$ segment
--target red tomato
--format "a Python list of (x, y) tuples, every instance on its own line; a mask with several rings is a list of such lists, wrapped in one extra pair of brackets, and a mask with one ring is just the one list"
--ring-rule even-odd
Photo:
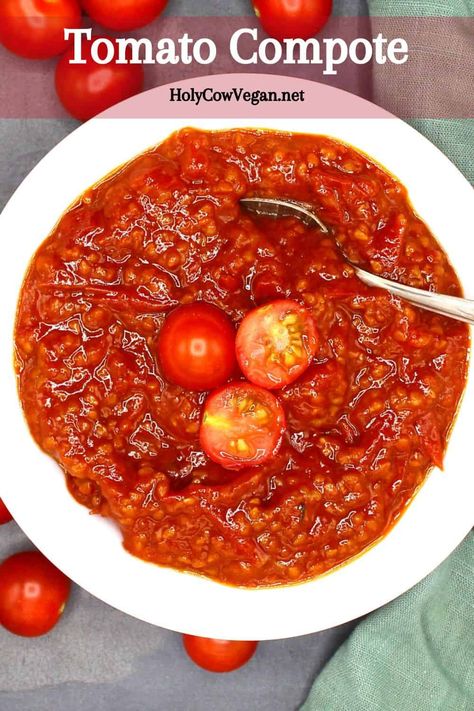
[(205, 452), (211, 459), (227, 469), (237, 469), (261, 464), (276, 454), (280, 446), (285, 426), (285, 418), (282, 406), (274, 395), (266, 390), (246, 382), (233, 382), (210, 394), (205, 403), (200, 432), (200, 442)]
[(40, 553), (35, 550), (16, 554), (5, 560), (0, 566), (0, 624), (14, 634), (30, 637), (43, 635), (52, 629), (58, 621), (63, 611), (70, 592), (70, 580)]
[(184, 634), (183, 639), (184, 646), (186, 651), (195, 664), (208, 671), (215, 672), (228, 672), (236, 670), (248, 662), (255, 652), (258, 645), (257, 641), (234, 641), (215, 639), (200, 637)]
[(0, 525), (7, 523), (12, 520), (12, 517), (6, 506), (2, 500), (0, 498)]
[(43, 59), (52, 57), (63, 52), (71, 41), (64, 40), (64, 28), (77, 28), (81, 26), (82, 18), (79, 4), (77, 0), (0, 0), (0, 43), (12, 52), (21, 56), (32, 59)]
[(236, 343), (237, 360), (243, 373), (251, 382), (269, 389), (280, 388), (296, 380), (309, 366), (316, 351), (317, 343), (316, 331), (313, 319), (307, 310), (295, 301), (287, 300), (278, 300), (264, 305), (249, 312), (242, 321), (237, 332)]
[(296, 38), (307, 39), (317, 34), (327, 22), (331, 14), (332, 8), (332, 0), (253, 0), (255, 11), (267, 33), (271, 36), (281, 41), (286, 38)]
[(143, 26), (152, 22), (163, 10), (167, 4), (167, 0), (81, 0), (84, 8), (91, 18), (97, 22), (108, 28), (119, 31), (131, 30)]
[(69, 64), (74, 54), (73, 49), (68, 50), (59, 61), (56, 70), (55, 81), (57, 94), (62, 104), (71, 115), (79, 120), (85, 121), (107, 109), (115, 104), (140, 92), (144, 82), (144, 71), (141, 65), (111, 63), (102, 65), (97, 64), (92, 60), (90, 52), (92, 42), (98, 38), (94, 37), (89, 41), (82, 41), (82, 56), (86, 60), (86, 64)]
[(216, 307), (205, 302), (196, 302), (177, 307), (166, 319), (158, 337), (158, 357), (164, 375), (167, 380), (190, 390), (205, 391), (222, 385), (229, 379), (236, 369), (235, 350), (235, 330), (231, 321), (225, 313)]

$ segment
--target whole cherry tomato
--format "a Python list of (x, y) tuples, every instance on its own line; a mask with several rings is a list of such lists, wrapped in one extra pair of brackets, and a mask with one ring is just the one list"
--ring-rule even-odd
[(236, 344), (237, 359), (244, 375), (252, 382), (262, 387), (273, 389), (285, 386), (297, 379), (310, 365), (317, 348), (317, 336), (313, 318), (309, 312), (297, 302), (287, 299), (270, 302), (249, 312), (242, 321), (237, 331)]
[(167, 0), (82, 0), (82, 4), (89, 15), (94, 20), (107, 28), (119, 31), (124, 31), (134, 29), (151, 23), (163, 10), (167, 4)]
[(0, 525), (7, 523), (12, 520), (12, 517), (2, 499), (0, 499)]
[(183, 637), (183, 643), (186, 651), (192, 660), (199, 666), (207, 671), (216, 672), (228, 672), (236, 670), (248, 662), (255, 652), (258, 645), (257, 641), (233, 641), (200, 637), (184, 634)]
[(283, 409), (276, 397), (270, 392), (245, 381), (240, 381), (225, 386), (211, 393), (205, 402), (200, 431), (200, 440), (202, 448), (210, 458), (226, 469), (233, 470), (262, 464), (276, 454), (280, 446), (285, 426), (285, 417)]
[(77, 0), (0, 0), (0, 43), (12, 52), (21, 56), (32, 59), (43, 59), (52, 57), (62, 53), (71, 41), (64, 40), (64, 28), (77, 28), (81, 26), (82, 18), (79, 4)]
[(287, 38), (296, 38), (307, 39), (317, 34), (327, 22), (331, 14), (332, 8), (332, 0), (253, 0), (255, 11), (267, 33), (280, 41)]
[(158, 358), (164, 375), (167, 380), (190, 390), (202, 391), (209, 390), (224, 384), (236, 370), (235, 347), (235, 329), (229, 317), (220, 309), (208, 303), (198, 302), (179, 306), (168, 315), (158, 337)]
[(75, 56), (73, 48), (69, 49), (59, 61), (56, 69), (55, 82), (57, 95), (65, 108), (71, 115), (79, 120), (85, 121), (102, 112), (119, 102), (140, 92), (143, 87), (144, 79), (144, 73), (142, 65), (124, 64), (118, 64), (114, 61), (108, 64), (96, 64), (91, 57), (91, 47), (93, 42), (101, 38), (93, 37), (82, 42), (82, 57), (87, 61), (83, 64), (71, 64), (70, 60)]
[(30, 637), (43, 635), (52, 629), (58, 621), (63, 611), (70, 592), (70, 580), (38, 551), (28, 551), (16, 554), (3, 561), (0, 567), (0, 624), (14, 634)]

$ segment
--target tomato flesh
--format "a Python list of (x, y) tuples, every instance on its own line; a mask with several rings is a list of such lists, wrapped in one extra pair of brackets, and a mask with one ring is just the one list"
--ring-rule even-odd
[(327, 22), (331, 14), (332, 8), (332, 0), (253, 0), (255, 11), (267, 33), (280, 41), (287, 38), (296, 38), (307, 39), (317, 34)]
[(241, 322), (236, 339), (236, 352), (239, 365), (246, 378), (259, 386), (271, 389), (280, 388), (296, 380), (309, 366), (317, 350), (317, 336), (313, 319), (307, 310), (295, 301), (287, 300), (277, 300), (250, 311)]
[(56, 56), (64, 51), (70, 42), (64, 39), (64, 28), (79, 28), (82, 23), (80, 7), (77, 0), (0, 0), (0, 42), (11, 52), (29, 59), (44, 59)]
[(164, 375), (168, 381), (190, 390), (201, 391), (211, 390), (224, 384), (236, 370), (235, 344), (235, 329), (230, 319), (222, 310), (208, 303), (198, 302), (181, 306), (170, 313), (159, 333), (157, 345), (159, 362)]
[(420, 439), (420, 444), (424, 452), (431, 460), (434, 466), (443, 469), (443, 440), (435, 416), (432, 412), (429, 412), (418, 419), (415, 428)]
[(220, 673), (234, 671), (247, 663), (254, 654), (259, 643), (255, 641), (234, 641), (200, 637), (184, 634), (183, 637), (183, 643), (186, 651), (195, 664), (208, 671)]
[(0, 525), (10, 522), (13, 518), (7, 508), (2, 499), (0, 499)]
[(239, 469), (245, 467), (260, 465), (276, 454), (280, 446), (285, 426), (285, 418), (282, 406), (273, 394), (252, 384), (244, 382), (234, 382), (214, 392), (207, 398), (204, 408), (200, 432), (200, 439), (203, 449), (211, 459), (227, 469)]
[(72, 48), (67, 51), (59, 61), (56, 68), (55, 80), (56, 92), (65, 109), (75, 118), (81, 121), (85, 121), (102, 112), (119, 102), (140, 92), (144, 82), (144, 71), (142, 65), (126, 64), (118, 64), (114, 61), (105, 65), (100, 65), (93, 61), (91, 54), (92, 43), (99, 38), (94, 37), (89, 41), (82, 41), (82, 54), (85, 64), (71, 64), (74, 54)]
[(167, 4), (167, 0), (81, 0), (84, 8), (90, 17), (105, 27), (111, 29), (119, 31), (129, 30), (138, 28), (150, 23), (163, 11)]
[(70, 592), (70, 580), (39, 552), (35, 551), (17, 553), (5, 560), (0, 566), (0, 624), (14, 634), (30, 637), (43, 635), (51, 630), (58, 621), (63, 611)]

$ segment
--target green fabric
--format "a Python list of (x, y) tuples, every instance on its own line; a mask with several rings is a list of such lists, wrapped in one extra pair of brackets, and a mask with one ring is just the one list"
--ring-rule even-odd
[(406, 16), (410, 17), (431, 16), (449, 17), (468, 16), (474, 15), (474, 0), (367, 0), (370, 14), (377, 16)]
[(319, 675), (301, 711), (474, 711), (474, 533), (471, 533), (451, 556), (436, 570), (411, 590), (362, 621)]
[[(356, 628), (319, 675), (301, 711), (474, 711), (474, 531), (439, 568), (408, 592), (363, 620)], [(418, 119), (409, 122), (451, 158), (470, 181), (474, 184), (474, 119)], [(367, 0), (372, 15), (411, 16), (431, 15), (452, 16), (474, 16), (474, 0)]]
[[(471, 111), (465, 114), (471, 118), (455, 119), (416, 119), (408, 122), (429, 139), (444, 152), (463, 173), (470, 182), (474, 185), (474, 93), (471, 82), (466, 81), (465, 85), (471, 89)], [(369, 12), (372, 16), (418, 17), (422, 16), (474, 18), (474, 0), (367, 0)], [(457, 67), (464, 66), (468, 76), (472, 71), (472, 58), (474, 54), (474, 36), (471, 45), (471, 57), (463, 56), (461, 61), (453, 61), (466, 46), (461, 41), (458, 48), (453, 42), (452, 55), (446, 55), (445, 61)], [(377, 102), (377, 80), (374, 79), (374, 101), (391, 110), (390, 102), (386, 92)], [(469, 29), (462, 20), (459, 24), (459, 36), (462, 37)], [(418, 52), (424, 52), (422, 44), (414, 48)], [(415, 90), (412, 99), (416, 106), (417, 98)], [(449, 90), (443, 100), (449, 103)], [(430, 68), (426, 68), (427, 76)]]
[(407, 122), (434, 143), (439, 149), (449, 157), (470, 182), (474, 185), (474, 119), (418, 119)]

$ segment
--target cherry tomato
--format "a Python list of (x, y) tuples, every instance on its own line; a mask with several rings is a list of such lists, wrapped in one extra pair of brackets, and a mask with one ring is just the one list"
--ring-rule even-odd
[(222, 310), (205, 302), (196, 302), (178, 307), (168, 315), (158, 337), (157, 347), (159, 361), (164, 375), (167, 380), (190, 390), (205, 391), (222, 385), (229, 379), (236, 369), (235, 350), (235, 329), (230, 319)]
[(280, 446), (285, 426), (285, 418), (283, 408), (275, 396), (268, 391), (246, 382), (233, 382), (210, 394), (205, 403), (200, 431), (200, 442), (205, 452), (211, 459), (227, 469), (239, 469), (244, 467), (260, 465), (276, 454)]
[(6, 506), (2, 500), (0, 498), (0, 525), (7, 523), (12, 520), (12, 517)]
[(14, 634), (30, 637), (43, 635), (52, 629), (58, 621), (63, 611), (70, 592), (70, 580), (40, 553), (36, 551), (29, 551), (16, 554), (3, 561), (0, 567), (0, 624)]
[(62, 104), (71, 115), (79, 120), (85, 121), (100, 113), (115, 104), (140, 92), (144, 82), (144, 71), (142, 65), (124, 64), (118, 64), (113, 61), (109, 64), (99, 65), (92, 60), (90, 51), (92, 43), (98, 37), (94, 37), (89, 41), (82, 41), (82, 56), (86, 60), (86, 64), (69, 64), (74, 53), (72, 48), (65, 53), (58, 63), (55, 76), (56, 92)]
[(332, 8), (332, 0), (253, 0), (255, 11), (267, 33), (271, 36), (281, 41), (287, 38), (296, 38), (307, 39), (317, 34), (327, 22), (331, 14)]
[(313, 319), (307, 310), (295, 301), (287, 300), (276, 300), (249, 312), (242, 321), (237, 332), (236, 343), (236, 352), (239, 365), (246, 378), (257, 385), (271, 389), (280, 388), (296, 380), (310, 364), (317, 348), (317, 337)]
[(64, 40), (64, 31), (66, 27), (71, 29), (80, 27), (82, 22), (80, 7), (77, 0), (0, 0), (0, 43), (12, 52), (21, 56), (32, 59), (43, 59), (52, 57), (62, 53), (71, 41)]
[(167, 0), (81, 0), (84, 8), (90, 17), (107, 28), (119, 31), (129, 30), (141, 27), (150, 23), (161, 13), (167, 4)]
[(183, 643), (186, 651), (195, 664), (208, 671), (215, 672), (228, 672), (236, 670), (248, 662), (255, 652), (258, 645), (257, 641), (233, 641), (199, 637), (183, 634)]

